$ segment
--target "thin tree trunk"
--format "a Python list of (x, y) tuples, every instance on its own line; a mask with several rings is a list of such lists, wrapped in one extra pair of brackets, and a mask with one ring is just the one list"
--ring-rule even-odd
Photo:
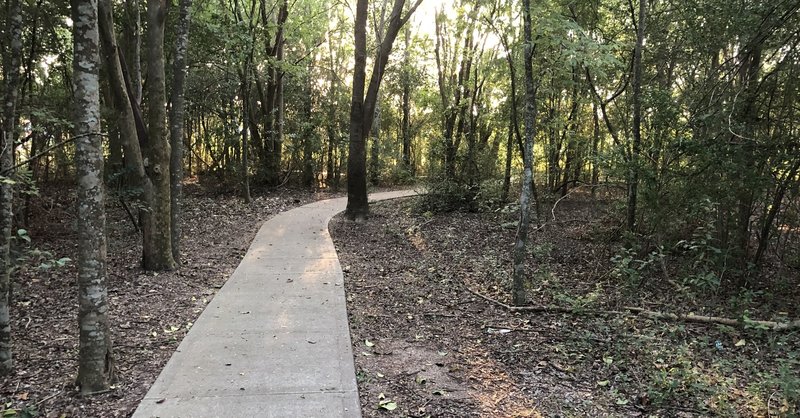
[[(171, 93), (171, 107), (169, 117), (171, 154), (170, 159), (170, 217), (172, 254), (176, 263), (180, 263), (180, 251), (182, 235), (180, 218), (182, 213), (182, 183), (184, 175), (183, 165), (184, 145), (185, 96), (184, 90), (187, 67), (186, 57), (189, 44), (189, 33), (190, 11), (193, 0), (181, 0), (180, 5), (174, 55), (172, 92)], [(246, 123), (243, 129), (247, 129)]]
[[(149, 163), (147, 167), (148, 176), (153, 183), (154, 197), (150, 210), (153, 218), (152, 225), (144, 225), (143, 237), (145, 237), (143, 263), (146, 270), (173, 270), (176, 265), (173, 257), (171, 233), (170, 164), (171, 154), (169, 141), (167, 137), (166, 90), (164, 48), (164, 26), (166, 15), (166, 0), (147, 0), (147, 64), (148, 136), (147, 152)], [(152, 226), (152, 230), (146, 229)]]
[(644, 44), (644, 38), (646, 19), (646, 10), (647, 4), (646, 0), (639, 0), (639, 4), (636, 45), (634, 52), (633, 68), (634, 72), (632, 81), (633, 97), (633, 122), (632, 131), (633, 139), (631, 160), (629, 161), (630, 167), (628, 186), (627, 217), (627, 227), (629, 231), (635, 231), (637, 226), (637, 208), (639, 173), (639, 157), (641, 146), (641, 140), (642, 129), (641, 125), (642, 117), (641, 89), (642, 85), (642, 52)]
[[(123, 170), (123, 154), (122, 141), (119, 129), (118, 115), (113, 115), (107, 119), (109, 126), (107, 127), (108, 133), (108, 144), (109, 152), (108, 163), (105, 174), (107, 178), (115, 177)], [(103, 87), (103, 100), (105, 105), (109, 107), (113, 107), (114, 99), (111, 85), (107, 82)], [(102, 73), (104, 77), (110, 78), (106, 72), (111, 71), (107, 68), (105, 73)], [(100, 16), (98, 20), (103, 20)], [(103, 53), (106, 53), (104, 48)], [(116, 184), (120, 184), (118, 181)]]
[(510, 189), (512, 164), (514, 144), (514, 130), (513, 121), (509, 118), (508, 135), (506, 146), (505, 165), (503, 188), (502, 193), (502, 201), (507, 202), (509, 197)]
[[(18, 95), (22, 49), (21, 29), (22, 25), (21, 4), (20, 0), (11, 0), (9, 6), (9, 12), (6, 24), (6, 30), (9, 42), (5, 73), (5, 88), (3, 104), (2, 136), (0, 140), (0, 172), (9, 173), (13, 172), (15, 147), (14, 143), (17, 126), (16, 110)], [(0, 187), (0, 375), (9, 374), (13, 368), (11, 327), (10, 322), (10, 296), (11, 286), (10, 275), (11, 265), (10, 254), (11, 234), (13, 219), (13, 185), (9, 182), (1, 182)]]
[(530, 222), (530, 206), (533, 178), (533, 141), (535, 136), (536, 122), (536, 102), (537, 91), (534, 83), (532, 61), (535, 50), (532, 37), (532, 30), (530, 0), (523, 0), (524, 39), (525, 47), (524, 61), (526, 94), (525, 101), (525, 123), (524, 170), (520, 200), (520, 217), (513, 252), (513, 273), (512, 296), (514, 305), (522, 305), (526, 303), (527, 299), (525, 287), (525, 271), (528, 234)]
[(249, 174), (249, 137), (250, 123), (248, 122), (250, 109), (249, 86), (249, 80), (246, 75), (249, 71), (249, 63), (245, 65), (245, 69), (241, 87), (243, 108), (242, 114), (244, 119), (243, 121), (241, 134), (242, 142), (242, 181), (243, 185), (242, 194), (243, 199), (246, 204), (250, 204), (252, 200), (250, 189)]
[(411, 173), (411, 155), (410, 118), (410, 107), (411, 85), (410, 75), (411, 71), (410, 66), (412, 65), (410, 59), (410, 29), (407, 27), (404, 31), (404, 56), (402, 104), (402, 123), (401, 127), (402, 133), (402, 158), (403, 168), (406, 172)]
[[(256, 82), (261, 96), (261, 104), (264, 115), (265, 133), (265, 143), (262, 153), (262, 171), (267, 184), (277, 186), (280, 182), (283, 123), (283, 71), (280, 65), (284, 60), (285, 35), (284, 37), (285, 24), (288, 18), (288, 0), (283, 0), (280, 4), (277, 19), (274, 23), (277, 28), (274, 44), (270, 45), (267, 37), (267, 54), (274, 59), (275, 64), (269, 64), (266, 94), (256, 73)], [(262, 20), (267, 21), (266, 7), (262, 5)]]
[(82, 394), (93, 394), (107, 391), (112, 383), (114, 373), (111, 340), (108, 315), (108, 298), (106, 284), (105, 196), (103, 178), (103, 150), (100, 132), (99, 40), (97, 0), (73, 0), (72, 7), (74, 53), (73, 66), (75, 117), (76, 156), (78, 208), (78, 269), (79, 311), (78, 316), (80, 335), (79, 364), (77, 383)]
[(375, 110), (375, 115), (371, 129), (372, 145), (370, 148), (370, 160), (369, 179), (371, 184), (377, 185), (380, 179), (380, 153), (381, 141), (380, 137), (381, 111), (380, 103), (377, 103)]
[(140, 0), (126, 0), (125, 7), (127, 16), (125, 28), (125, 33), (126, 49), (128, 53), (127, 61), (129, 65), (132, 98), (135, 103), (140, 106), (143, 92), (141, 61), (141, 25)]
[[(304, 187), (311, 188), (315, 186), (314, 163), (313, 155), (316, 147), (315, 141), (314, 128), (312, 116), (313, 110), (313, 95), (312, 77), (308, 76), (305, 81), (303, 112), (306, 123), (303, 129), (302, 138), (303, 160), (302, 183)], [(313, 68), (309, 65), (309, 74), (312, 73)]]
[(593, 138), (592, 142), (591, 179), (591, 195), (593, 199), (596, 197), (596, 191), (599, 179), (599, 166), (598, 166), (600, 134), (598, 111), (597, 104), (595, 103), (592, 108), (593, 114)]

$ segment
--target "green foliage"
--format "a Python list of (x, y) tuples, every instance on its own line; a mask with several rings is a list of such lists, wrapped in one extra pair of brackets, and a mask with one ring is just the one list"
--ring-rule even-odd
[(694, 396), (709, 396), (713, 387), (707, 380), (707, 376), (704, 370), (694, 363), (691, 354), (686, 346), (681, 346), (668, 357), (663, 359), (659, 358), (655, 365), (655, 369), (649, 377), (649, 387), (647, 393), (650, 400), (656, 405), (660, 405), (684, 399), (690, 394)]
[(32, 266), (41, 271), (63, 267), (72, 262), (72, 259), (66, 257), (56, 258), (52, 252), (42, 250), (31, 246), (32, 240), (26, 229), (19, 229), (12, 238), (15, 244), (12, 247), (12, 258), (15, 262), (12, 268), (14, 270), (18, 269), (23, 266)]
[(393, 165), (395, 166), (385, 167), (382, 175), (380, 176), (382, 184), (387, 185), (413, 185), (416, 181), (415, 176), (407, 169), (401, 165)]
[(5, 418), (34, 418), (40, 416), (40, 414), (35, 405), (28, 405), (18, 408), (12, 408), (12, 403), (7, 403), (4, 409), (0, 410), (0, 417)]
[(107, 190), (109, 200), (113, 201), (117, 200), (128, 206), (133, 211), (146, 211), (150, 210), (142, 196), (143, 190), (139, 187), (132, 186), (125, 180), (131, 178), (132, 172), (128, 169), (123, 169), (118, 171), (110, 173), (107, 177), (106, 181), (109, 186)]
[(661, 267), (664, 262), (665, 255), (662, 247), (658, 247), (646, 255), (646, 257), (639, 258), (639, 248), (635, 245), (631, 247), (620, 247), (617, 253), (611, 259), (613, 267), (611, 271), (611, 275), (616, 278), (621, 280), (629, 286), (640, 285), (643, 280), (653, 274), (656, 269)]
[(714, 241), (712, 228), (700, 226), (694, 230), (691, 240), (682, 240), (677, 243), (676, 247), (683, 257), (688, 261), (683, 276), (683, 283), (703, 290), (713, 290), (718, 288), (725, 271), (724, 259), (722, 250), (713, 245)]
[[(796, 372), (800, 366), (800, 362), (795, 358), (791, 358), (781, 362), (778, 372), (778, 376), (774, 378), (772, 384), (778, 389), (776, 402), (777, 416), (796, 417), (800, 416), (800, 375)], [(773, 411), (768, 412), (773, 413)]]
[(478, 193), (475, 197), (479, 204), (481, 210), (486, 211), (495, 210), (504, 206), (506, 202), (503, 199), (503, 179), (489, 179), (481, 182)]
[(467, 186), (445, 179), (435, 179), (426, 183), (426, 193), (419, 198), (417, 210), (420, 212), (445, 213), (469, 209), (473, 198), (470, 194)]

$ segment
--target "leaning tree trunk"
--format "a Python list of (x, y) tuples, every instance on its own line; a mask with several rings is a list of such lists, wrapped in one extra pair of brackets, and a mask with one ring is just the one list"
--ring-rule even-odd
[(145, 151), (148, 158), (147, 173), (154, 187), (154, 199), (149, 209), (152, 217), (152, 223), (143, 225), (143, 265), (146, 270), (173, 270), (175, 266), (172, 249), (171, 227), (170, 172), (170, 144), (167, 137), (166, 90), (164, 48), (164, 27), (166, 11), (166, 0), (147, 0), (147, 7), (147, 83), (146, 87), (148, 106), (148, 143)]
[[(184, 145), (183, 138), (184, 132), (185, 108), (184, 88), (187, 69), (186, 59), (189, 40), (189, 23), (192, 0), (181, 0), (175, 46), (173, 69), (173, 82), (171, 96), (171, 108), (169, 116), (171, 153), (170, 160), (170, 218), (172, 255), (177, 264), (180, 260), (181, 225), (180, 221), (182, 196), (183, 164)], [(244, 129), (248, 128), (246, 123)]]
[[(12, 0), (6, 26), (8, 39), (10, 43), (8, 52), (5, 84), (5, 92), (3, 105), (2, 136), (0, 140), (0, 178), (5, 179), (13, 173), (14, 159), (14, 135), (16, 128), (16, 109), (20, 74), (19, 70), (22, 50), (21, 30), (22, 24), (21, 5), (19, 0)], [(9, 182), (3, 181), (0, 185), (0, 376), (10, 373), (13, 367), (10, 319), (10, 253), (11, 233), (13, 218), (13, 185)]]
[(529, 225), (530, 225), (530, 203), (533, 185), (533, 142), (535, 135), (536, 123), (536, 88), (534, 84), (532, 62), (534, 51), (532, 36), (530, 4), (530, 0), (523, 0), (524, 37), (525, 47), (524, 59), (526, 95), (524, 120), (525, 126), (525, 140), (523, 153), (524, 165), (524, 171), (520, 201), (520, 217), (513, 252), (513, 304), (522, 305), (526, 303), (525, 278), (525, 264)]
[(103, 147), (100, 133), (99, 36), (97, 10), (97, 0), (73, 0), (72, 7), (74, 53), (73, 68), (75, 114), (74, 119), (74, 133), (76, 140), (76, 159), (78, 207), (78, 287), (80, 344), (77, 383), (83, 395), (108, 391), (113, 378), (113, 365), (108, 313), (108, 298), (106, 284), (106, 248), (103, 167)]
[[(135, 108), (136, 104), (135, 91), (126, 84), (122, 60), (114, 32), (113, 10), (111, 0), (98, 0), (100, 37), (103, 57), (106, 67), (107, 81), (111, 91), (111, 102), (117, 115), (116, 120), (124, 155), (123, 163), (126, 174), (126, 181), (135, 189), (139, 189), (141, 194), (139, 197), (146, 207), (150, 207), (154, 200), (153, 186), (145, 170), (144, 158), (140, 144), (140, 134), (146, 137), (146, 132), (142, 129), (140, 133), (137, 125)], [(145, 209), (139, 211), (139, 222), (143, 230), (153, 230), (153, 217), (151, 211)], [(143, 245), (147, 244), (147, 236), (143, 236)]]

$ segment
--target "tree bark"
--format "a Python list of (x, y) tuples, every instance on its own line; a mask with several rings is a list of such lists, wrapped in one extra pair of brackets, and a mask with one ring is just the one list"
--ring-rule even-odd
[(355, 39), (355, 60), (350, 121), (350, 152), (348, 156), (348, 201), (345, 213), (346, 218), (353, 220), (366, 218), (369, 211), (367, 193), (366, 160), (366, 138), (373, 123), (381, 83), (389, 58), (393, 44), (400, 30), (423, 0), (417, 0), (409, 9), (408, 13), (403, 17), (404, 0), (395, 0), (389, 19), (388, 29), (381, 43), (377, 49), (377, 55), (374, 61), (370, 82), (365, 95), (364, 88), (366, 80), (366, 25), (368, 4), (368, 0), (358, 0), (356, 8)]
[(368, 8), (368, 0), (357, 0), (356, 9), (354, 40), (355, 53), (354, 60), (353, 86), (351, 100), (348, 165), (347, 170), (348, 199), (345, 215), (350, 220), (363, 219), (368, 215), (368, 206), (366, 180), (366, 157), (365, 136), (363, 132), (365, 81), (366, 77), (366, 27)]
[[(7, 174), (13, 172), (15, 147), (14, 143), (17, 126), (16, 108), (17, 104), (20, 75), (20, 66), (23, 46), (21, 36), (22, 20), (20, 0), (10, 0), (6, 26), (6, 31), (8, 38), (8, 56), (5, 61), (5, 88), (3, 104), (2, 136), (0, 140), (0, 171)], [(13, 185), (9, 182), (1, 182), (0, 187), (0, 375), (6, 375), (13, 370), (12, 343), (10, 320), (10, 292), (11, 288), (10, 273), (10, 251), (13, 217)]]
[(126, 0), (125, 4), (125, 8), (127, 16), (124, 36), (128, 53), (127, 59), (125, 61), (129, 63), (130, 78), (131, 82), (131, 93), (133, 100), (137, 105), (141, 105), (143, 89), (142, 82), (141, 57), (141, 21), (140, 4), (139, 0)]
[[(313, 94), (312, 77), (308, 76), (305, 80), (303, 104), (302, 114), (305, 119), (305, 123), (303, 124), (302, 137), (303, 160), (302, 179), (302, 183), (305, 188), (313, 188), (315, 185), (314, 161), (313, 156), (316, 146), (315, 135), (315, 128), (313, 120)], [(313, 74), (313, 67), (310, 65), (308, 69), (309, 74)]]
[(74, 134), (76, 138), (76, 158), (78, 207), (78, 270), (79, 310), (78, 317), (80, 333), (79, 366), (77, 382), (82, 394), (92, 394), (107, 391), (113, 379), (113, 359), (108, 314), (108, 298), (106, 284), (105, 196), (103, 177), (103, 149), (100, 131), (99, 40), (97, 0), (72, 0), (72, 8), (74, 52), (73, 69), (75, 114), (74, 119)]
[(402, 88), (402, 123), (401, 127), (402, 143), (402, 157), (403, 169), (410, 175), (413, 171), (411, 168), (411, 148), (410, 125), (410, 107), (411, 85), (411, 71), (410, 48), (410, 29), (407, 27), (404, 31), (404, 52)]
[(146, 89), (148, 105), (148, 141), (145, 151), (147, 158), (146, 170), (153, 185), (154, 199), (149, 209), (152, 217), (152, 225), (143, 225), (144, 246), (143, 263), (146, 270), (173, 270), (176, 265), (173, 257), (171, 231), (170, 166), (171, 153), (169, 141), (167, 137), (166, 90), (164, 48), (164, 26), (166, 15), (166, 0), (147, 0), (147, 82)]
[(530, 203), (532, 191), (533, 175), (533, 142), (536, 132), (537, 90), (534, 83), (532, 61), (535, 50), (532, 37), (532, 30), (530, 0), (523, 0), (524, 42), (525, 46), (524, 60), (526, 93), (524, 121), (525, 125), (524, 170), (520, 200), (520, 217), (513, 252), (513, 270), (512, 297), (514, 305), (522, 305), (526, 303), (527, 299), (525, 287), (525, 270), (529, 224), (530, 224)]
[(646, 19), (646, 10), (647, 4), (646, 0), (639, 0), (639, 4), (636, 43), (634, 51), (633, 68), (634, 72), (632, 81), (633, 119), (632, 133), (633, 137), (632, 152), (630, 162), (629, 160), (630, 167), (628, 183), (627, 220), (627, 227), (629, 231), (634, 232), (637, 226), (637, 208), (639, 173), (639, 157), (641, 146), (641, 140), (642, 129), (641, 125), (642, 117), (642, 101), (641, 97), (642, 77), (642, 54), (644, 43), (644, 38)]
[[(184, 93), (187, 70), (187, 64), (186, 60), (189, 43), (189, 34), (190, 12), (192, 0), (181, 0), (180, 4), (173, 65), (173, 79), (171, 95), (171, 105), (169, 117), (171, 154), (170, 159), (170, 217), (172, 253), (175, 262), (180, 263), (180, 251), (182, 234), (180, 219), (182, 211), (182, 182), (184, 175), (183, 165), (184, 145), (185, 97)], [(243, 128), (247, 130), (247, 123)]]
[[(504, 203), (508, 201), (510, 190), (512, 164), (514, 144), (514, 130), (513, 121), (509, 118), (508, 134), (505, 152), (505, 159), (504, 180), (503, 184), (502, 197), (501, 199)], [(515, 104), (511, 104), (511, 106), (515, 106)]]
[(380, 136), (381, 130), (381, 107), (379, 102), (375, 108), (375, 115), (371, 129), (372, 144), (370, 148), (370, 157), (369, 180), (372, 185), (377, 185), (380, 180), (380, 172), (381, 168), (380, 155), (380, 149), (382, 145)]
[(596, 103), (592, 105), (593, 119), (593, 129), (591, 169), (591, 195), (593, 199), (596, 197), (596, 191), (599, 180), (599, 164), (598, 166), (600, 136), (599, 121), (597, 104)]
[[(261, 149), (261, 171), (266, 183), (276, 187), (280, 182), (281, 161), (282, 151), (283, 115), (283, 71), (280, 66), (284, 59), (285, 35), (284, 37), (285, 24), (288, 18), (288, 0), (282, 0), (275, 23), (277, 30), (273, 44), (270, 44), (268, 36), (266, 42), (267, 55), (273, 59), (273, 63), (268, 63), (267, 78), (265, 88), (256, 72), (256, 83), (261, 99), (261, 108), (264, 115), (264, 139), (265, 143)], [(261, 11), (263, 21), (268, 21), (267, 8), (262, 2)]]
[(242, 113), (243, 121), (241, 134), (242, 144), (242, 198), (246, 204), (250, 204), (252, 200), (250, 189), (249, 172), (249, 147), (250, 149), (249, 137), (250, 123), (248, 122), (250, 109), (249, 86), (250, 82), (246, 75), (249, 71), (249, 62), (245, 65), (245, 69), (241, 86), (242, 100), (243, 106)]
[[(103, 58), (107, 68), (108, 82), (111, 92), (112, 104), (117, 114), (117, 124), (124, 154), (124, 167), (127, 174), (127, 181), (130, 187), (141, 190), (140, 198), (146, 207), (153, 205), (154, 199), (153, 185), (146, 173), (144, 158), (140, 142), (141, 137), (147, 137), (141, 122), (137, 125), (135, 94), (125, 79), (125, 71), (121, 55), (116, 43), (111, 0), (99, 0), (99, 24)], [(157, 229), (153, 226), (153, 220), (152, 211), (146, 210), (139, 210), (139, 222), (143, 232), (143, 247), (154, 240), (146, 234)]]

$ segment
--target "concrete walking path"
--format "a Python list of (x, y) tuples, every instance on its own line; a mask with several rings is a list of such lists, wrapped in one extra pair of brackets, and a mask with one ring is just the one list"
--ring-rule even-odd
[[(134, 413), (133, 418), (169, 417), (361, 417), (346, 308), (342, 270), (328, 230), (328, 221), (346, 207), (346, 198), (340, 198), (312, 203), (277, 215), (262, 226), (241, 263), (196, 321)], [(372, 194), (371, 201), (414, 195), (413, 190)]]

